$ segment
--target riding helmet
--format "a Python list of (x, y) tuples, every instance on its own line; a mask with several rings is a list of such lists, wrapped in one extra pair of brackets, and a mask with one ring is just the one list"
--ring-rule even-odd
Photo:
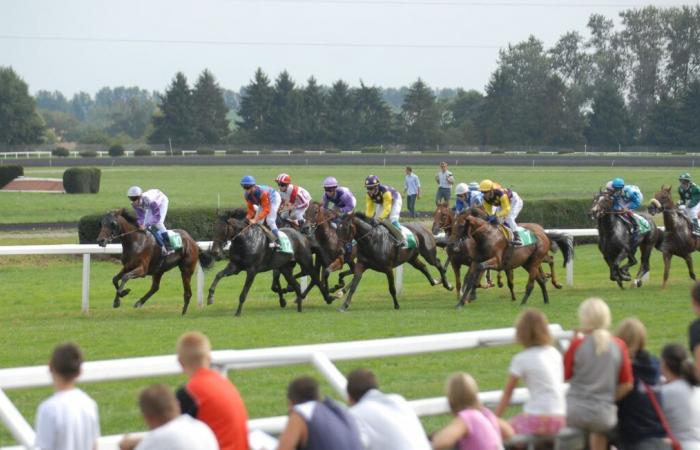
[(625, 184), (624, 180), (623, 179), (618, 177), (619, 178), (614, 178), (612, 181), (612, 187), (615, 189), (620, 189), (624, 188)]
[(247, 188), (256, 184), (256, 181), (254, 177), (249, 175), (248, 175), (241, 177), (240, 183), (242, 187)]
[(468, 185), (468, 189), (471, 191), (478, 191), (479, 189), (479, 183), (475, 182), (470, 182)]
[(690, 181), (691, 179), (691, 177), (689, 173), (684, 173), (679, 176), (679, 181)]
[(465, 183), (458, 183), (456, 187), (456, 192), (455, 190), (456, 195), (460, 195), (465, 194), (469, 191), (468, 185)]
[(366, 177), (364, 184), (366, 188), (372, 188), (379, 185), (381, 183), (380, 182), (379, 178), (375, 175), (370, 175)]
[(493, 188), (493, 181), (492, 181), (488, 179), (485, 179), (480, 182), (479, 186), (479, 190), (482, 192), (488, 192), (492, 190)]
[(323, 183), (323, 187), (326, 188), (337, 188), (338, 184), (338, 182), (335, 177), (329, 176), (324, 179)]
[(290, 184), (291, 182), (291, 176), (285, 173), (281, 173), (276, 177), (275, 181), (279, 184)]
[(129, 188), (127, 193), (127, 197), (137, 197), (141, 196), (143, 192), (141, 188), (138, 186), (133, 186)]

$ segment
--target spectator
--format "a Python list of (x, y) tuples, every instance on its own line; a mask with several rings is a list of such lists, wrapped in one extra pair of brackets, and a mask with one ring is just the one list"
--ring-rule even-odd
[(661, 356), (662, 361), (661, 369), (666, 381), (661, 390), (663, 402), (663, 409), (673, 435), (680, 443), (683, 450), (700, 450), (700, 392), (698, 376), (692, 361), (688, 358), (688, 354), (680, 344), (669, 344), (663, 348)]
[(578, 312), (580, 331), (584, 335), (576, 334), (564, 357), (565, 380), (569, 380), (569, 390), (566, 397), (567, 407), (567, 425), (589, 431), (589, 446), (591, 450), (607, 450), (609, 432), (614, 428), (617, 422), (616, 402), (632, 390), (632, 369), (626, 345), (621, 339), (612, 336), (608, 330), (611, 322), (610, 310), (603, 300), (596, 298), (589, 298), (579, 305)]
[(512, 393), (522, 378), (529, 391), (529, 398), (524, 405), (523, 413), (512, 418), (510, 424), (518, 434), (553, 436), (566, 425), (566, 405), (564, 396), (562, 354), (552, 346), (552, 338), (546, 316), (538, 310), (528, 309), (521, 313), (516, 324), (516, 341), (526, 349), (512, 359), (509, 369), (509, 376), (500, 402), (495, 412), (500, 417), (509, 405)]
[(454, 182), (454, 176), (448, 169), (448, 164), (444, 161), (440, 163), (440, 171), (436, 174), (435, 179), (438, 184), (438, 188), (435, 201), (436, 205), (442, 202), (449, 206), (451, 195), (451, 189)]
[(455, 418), (452, 422), (433, 436), (432, 445), (434, 449), (453, 449), (458, 444), (457, 450), (492, 450), (501, 449), (503, 440), (508, 440), (513, 435), (513, 431), (509, 424), (495, 416), (492, 412), (481, 404), (478, 397), (478, 388), (475, 380), (467, 373), (456, 373), (449, 377), (446, 387), (448, 403)]
[(159, 450), (163, 449), (174, 450), (219, 450), (216, 438), (210, 428), (202, 422), (186, 414), (182, 414), (176, 398), (168, 386), (157, 384), (143, 390), (139, 396), (139, 405), (145, 421), (150, 431), (142, 438), (132, 438), (125, 436), (119, 444), (120, 450)]
[(689, 349), (695, 361), (696, 372), (700, 373), (700, 282), (696, 282), (691, 291), (691, 302), (694, 314), (698, 317), (691, 324), (689, 328)]
[(363, 435), (367, 440), (365, 450), (430, 450), (431, 447), (421, 423), (413, 409), (402, 396), (395, 394), (384, 394), (379, 389), (377, 380), (373, 372), (368, 369), (357, 369), (348, 375), (347, 391), (351, 407), (350, 411), (357, 421)]
[(416, 198), (420, 199), (421, 195), (421, 189), (419, 177), (413, 172), (411, 167), (407, 166), (405, 170), (406, 176), (405, 174), (404, 192), (407, 198), (407, 207), (411, 218), (416, 218), (415, 207)]
[(39, 405), (36, 418), (36, 448), (44, 450), (91, 450), (97, 448), (97, 441), (100, 434), (98, 408), (96, 402), (84, 392), (76, 387), (75, 382), (80, 375), (83, 358), (81, 349), (75, 343), (66, 343), (56, 346), (49, 363), (49, 369), (55, 390), (54, 394)]
[(294, 380), (289, 384), (287, 393), (290, 409), (287, 426), (280, 436), (278, 450), (293, 450), (299, 448), (307, 450), (363, 450), (357, 425), (351, 415), (341, 406), (329, 398), (321, 399), (317, 381), (310, 377), (304, 376)]
[(210, 368), (211, 360), (211, 347), (208, 338), (200, 332), (189, 332), (182, 335), (177, 342), (177, 353), (179, 362), (189, 379), (185, 386), (177, 390), (177, 398), (180, 404), (182, 412), (202, 421), (212, 429), (216, 437), (221, 450), (248, 450), (247, 410), (237, 388), (225, 377)]
[(658, 385), (660, 380), (660, 369), (658, 359), (651, 355), (645, 350), (646, 330), (643, 324), (635, 318), (628, 318), (621, 322), (617, 330), (617, 336), (624, 341), (627, 346), (632, 364), (634, 382), (632, 391), (618, 402), (618, 447), (622, 450), (660, 450), (671, 449), (665, 438), (666, 434), (650, 399), (646, 386), (652, 387)]

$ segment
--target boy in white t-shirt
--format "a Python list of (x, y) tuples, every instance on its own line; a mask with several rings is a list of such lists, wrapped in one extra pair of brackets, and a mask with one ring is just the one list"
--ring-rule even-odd
[(81, 390), (75, 387), (75, 381), (81, 373), (81, 365), (83, 361), (83, 356), (79, 347), (71, 342), (59, 345), (55, 348), (49, 364), (49, 368), (53, 381), (55, 392), (52, 396), (41, 403), (38, 409), (36, 420), (36, 448), (44, 450), (92, 450), (97, 448), (97, 440), (100, 434), (98, 408), (96, 402)]

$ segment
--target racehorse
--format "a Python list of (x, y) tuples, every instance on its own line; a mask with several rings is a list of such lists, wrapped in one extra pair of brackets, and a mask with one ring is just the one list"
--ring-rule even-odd
[(293, 269), (297, 263), (301, 267), (302, 273), (310, 276), (313, 284), (319, 286), (325, 301), (330, 304), (333, 300), (320, 280), (317, 271), (314, 271), (311, 247), (307, 238), (299, 232), (291, 228), (280, 229), (288, 236), (294, 253), (286, 253), (269, 248), (270, 240), (260, 224), (250, 224), (246, 219), (246, 210), (236, 209), (223, 216), (219, 217), (215, 227), (212, 249), (212, 254), (217, 258), (221, 257), (225, 243), (230, 240), (229, 262), (225, 268), (216, 275), (209, 289), (208, 304), (213, 304), (216, 286), (222, 278), (245, 271), (246, 279), (239, 297), (239, 303), (235, 316), (240, 316), (243, 304), (255, 278), (258, 273), (273, 270), (273, 290), (278, 293), (281, 308), (286, 306), (282, 291), (279, 285), (279, 274), (281, 273), (292, 287), (296, 295), (297, 310), (301, 313), (304, 296), (298, 283), (293, 275)]
[[(631, 231), (619, 212), (613, 210), (613, 199), (609, 193), (601, 191), (594, 196), (589, 215), (597, 220), (597, 227), (599, 235), (598, 247), (610, 269), (610, 280), (616, 282), (620, 288), (624, 288), (622, 281), (630, 281), (629, 267), (634, 266), (637, 262), (631, 243)], [(634, 284), (639, 288), (642, 284), (642, 277), (649, 272), (650, 268), (649, 264), (650, 254), (656, 243), (659, 235), (656, 225), (648, 214), (639, 214), (649, 222), (650, 231), (640, 238), (639, 246), (641, 251), (641, 265), (635, 279)], [(627, 263), (621, 266), (621, 262), (627, 257)]]
[(461, 308), (467, 300), (471, 301), (476, 298), (476, 283), (482, 271), (488, 269), (505, 270), (507, 274), (507, 281), (511, 294), (511, 299), (514, 301), (512, 268), (522, 267), (528, 272), (529, 276), (524, 296), (520, 304), (526, 304), (536, 280), (542, 292), (544, 303), (550, 302), (546, 288), (546, 276), (540, 267), (542, 262), (548, 262), (552, 268), (552, 281), (555, 287), (560, 287), (555, 280), (553, 265), (549, 252), (554, 248), (552, 241), (561, 249), (564, 255), (564, 266), (573, 258), (573, 241), (569, 236), (559, 233), (546, 233), (540, 225), (523, 223), (519, 225), (532, 232), (536, 238), (535, 244), (513, 247), (501, 226), (495, 226), (479, 216), (485, 213), (477, 208), (472, 208), (471, 214), (463, 215), (457, 223), (457, 233), (461, 236), (468, 236), (467, 245), (472, 258), (467, 285), (457, 305)]
[(184, 291), (184, 302), (182, 314), (186, 313), (192, 293), (190, 283), (198, 261), (205, 268), (210, 267), (213, 262), (212, 258), (204, 253), (200, 253), (197, 244), (185, 230), (173, 230), (180, 234), (183, 244), (182, 249), (162, 258), (161, 249), (150, 232), (140, 229), (137, 220), (124, 209), (120, 209), (106, 214), (101, 220), (101, 228), (97, 238), (97, 243), (103, 247), (115, 239), (120, 239), (122, 246), (122, 269), (114, 276), (112, 281), (116, 290), (113, 307), (117, 309), (121, 304), (121, 298), (127, 295), (131, 290), (123, 288), (129, 279), (152, 276), (152, 283), (148, 292), (134, 304), (135, 308), (143, 306), (150, 297), (158, 291), (163, 274), (176, 266), (180, 269)]
[(435, 285), (439, 283), (430, 274), (426, 266), (419, 258), (420, 255), (430, 264), (439, 270), (442, 285), (449, 290), (453, 289), (446, 278), (444, 269), (436, 253), (437, 248), (433, 235), (423, 226), (417, 223), (405, 225), (416, 237), (416, 248), (396, 248), (390, 232), (383, 226), (372, 226), (364, 214), (358, 212), (348, 214), (340, 219), (337, 230), (338, 239), (341, 246), (354, 240), (357, 242), (358, 253), (353, 276), (345, 301), (339, 310), (344, 312), (349, 307), (354, 293), (366, 269), (370, 269), (384, 273), (387, 278), (390, 293), (393, 299), (394, 309), (399, 309), (394, 281), (393, 268), (407, 262), (424, 274), (431, 284)]
[(661, 190), (656, 193), (649, 206), (649, 212), (653, 215), (662, 210), (665, 230), (656, 243), (656, 248), (663, 253), (664, 271), (662, 287), (666, 287), (669, 274), (672, 256), (679, 256), (685, 260), (690, 278), (696, 281), (691, 254), (700, 248), (700, 238), (692, 234), (692, 225), (685, 215), (677, 208), (672, 199), (671, 192), (671, 186), (666, 187), (662, 185)]

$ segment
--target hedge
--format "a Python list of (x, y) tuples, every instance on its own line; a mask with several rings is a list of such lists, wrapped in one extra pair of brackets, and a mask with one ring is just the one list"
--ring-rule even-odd
[(87, 193), (99, 193), (101, 171), (97, 168), (70, 168), (65, 171), (63, 175), (63, 181), (64, 189), (68, 194)]
[(58, 147), (52, 150), (52, 156), (59, 157), (67, 157), (71, 154), (70, 153), (68, 149), (63, 147)]
[(97, 151), (95, 150), (85, 150), (83, 151), (82, 151), (78, 154), (82, 157), (97, 157), (98, 155)]
[[(524, 209), (518, 218), (518, 222), (532, 222), (540, 224), (546, 228), (594, 228), (596, 223), (588, 218), (587, 213), (591, 205), (591, 200), (583, 199), (559, 199), (553, 200), (525, 201)], [(165, 226), (170, 229), (179, 228), (188, 231), (194, 239), (200, 241), (212, 239), (214, 222), (217, 216), (215, 208), (185, 208), (181, 209), (169, 209)], [(89, 215), (81, 218), (78, 226), (80, 243), (94, 243), (99, 232), (99, 226), (102, 215)]]
[(215, 153), (216, 152), (212, 149), (197, 149), (197, 155), (214, 155)]
[(123, 146), (118, 144), (114, 145), (112, 145), (108, 150), (108, 152), (109, 156), (114, 157), (120, 157), (124, 155), (125, 154), (125, 150)]
[(147, 148), (140, 148), (134, 151), (134, 156), (151, 156), (152, 154), (151, 150)]
[(0, 166), (0, 189), (6, 185), (16, 178), (24, 174), (22, 166)]

